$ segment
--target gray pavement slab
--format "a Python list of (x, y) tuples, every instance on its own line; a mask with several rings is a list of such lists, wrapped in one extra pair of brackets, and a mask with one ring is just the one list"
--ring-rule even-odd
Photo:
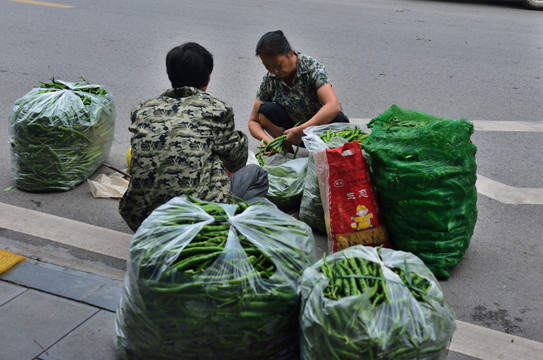
[(114, 347), (114, 331), (115, 313), (109, 311), (101, 310), (69, 334), (38, 357), (39, 360), (67, 360), (71, 359), (84, 360), (112, 360), (117, 359), (116, 351)]
[(2, 279), (8, 281), (30, 288), (50, 293), (111, 311), (116, 311), (122, 290), (122, 281), (111, 279), (106, 277), (80, 271), (78, 271), (55, 265), (36, 261), (28, 258), (27, 261), (17, 264), (16, 271), (11, 269), (2, 275)]
[(12, 299), (14, 297), (18, 295), (26, 290), (26, 288), (12, 284), (4, 282), (0, 282), (0, 306)]
[(0, 338), (1, 360), (18, 360), (33, 359), (99, 311), (98, 309), (85, 304), (31, 289), (28, 289), (15, 296), (9, 301), (0, 306), (0, 323), (2, 327), (2, 334)]
[(50, 360), (97, 359), (104, 360), (117, 359), (113, 343), (115, 314), (120, 298), (123, 282), (118, 280), (30, 259), (28, 259), (0, 275), (0, 324), (2, 331), (0, 342), (0, 360)]

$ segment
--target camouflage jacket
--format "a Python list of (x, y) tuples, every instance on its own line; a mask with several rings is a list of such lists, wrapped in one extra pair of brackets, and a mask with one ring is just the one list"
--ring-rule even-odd
[(246, 165), (248, 154), (248, 141), (246, 135), (235, 129), (233, 110), (230, 106), (204, 92), (192, 87), (184, 87), (176, 89), (170, 89), (158, 97), (143, 102), (132, 109), (130, 126), (132, 155), (130, 171), (131, 178), (128, 188), (119, 205), (119, 211), (131, 229), (135, 231), (146, 217), (157, 207), (165, 203), (173, 197), (183, 195), (190, 189), (190, 194), (205, 201), (226, 202), (230, 200), (230, 184), (226, 170), (235, 171)]
[(290, 118), (295, 124), (299, 122), (303, 123), (310, 119), (323, 106), (317, 95), (317, 90), (324, 85), (329, 83), (329, 78), (324, 65), (320, 62), (312, 57), (295, 52), (298, 58), (297, 63), (297, 69), (291, 86), (287, 85), (285, 81), (274, 75), (268, 72), (264, 77), (257, 94), (257, 99), (263, 102), (275, 102), (283, 106)]

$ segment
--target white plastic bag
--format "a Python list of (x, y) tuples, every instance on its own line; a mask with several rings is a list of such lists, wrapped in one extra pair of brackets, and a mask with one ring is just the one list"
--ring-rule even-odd
[(304, 223), (284, 213), (265, 199), (252, 205), (220, 204), (202, 202), (185, 196), (173, 199), (156, 209), (140, 226), (131, 243), (125, 284), (116, 318), (116, 347), (122, 358), (137, 359), (288, 359), (297, 358), (299, 351), (298, 319), (299, 313), (298, 283), (303, 271), (315, 261), (315, 242), (310, 228)]
[[(301, 346), (301, 360), (357, 359), (387, 359), (392, 360), (445, 359), (455, 327), (455, 313), (445, 298), (437, 279), (418, 257), (410, 253), (384, 248), (378, 248), (359, 245), (351, 247), (320, 260), (304, 271), (300, 286), (302, 301), (302, 312), (300, 316)], [(358, 279), (374, 285), (363, 291)]]

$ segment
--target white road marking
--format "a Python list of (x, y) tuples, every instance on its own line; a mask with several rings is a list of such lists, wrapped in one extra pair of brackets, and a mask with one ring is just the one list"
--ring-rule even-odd
[[(482, 120), (467, 120), (473, 123), (475, 131), (488, 131), (511, 132), (543, 132), (543, 121), (530, 122), (522, 121), (504, 121)], [(353, 123), (361, 124), (365, 126), (372, 119), (368, 118), (350, 118), (350, 121)]]
[(484, 195), (502, 203), (507, 204), (520, 205), (524, 204), (543, 205), (543, 188), (520, 188), (507, 185), (483, 176), (477, 173), (477, 178), (476, 185), (478, 193)]
[(474, 125), (475, 131), (489, 131), (512, 132), (543, 132), (543, 121), (536, 122), (514, 121), (501, 121), (479, 120), (470, 120)]

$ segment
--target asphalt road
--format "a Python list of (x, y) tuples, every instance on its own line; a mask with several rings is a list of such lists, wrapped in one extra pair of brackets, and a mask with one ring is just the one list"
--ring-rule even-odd
[[(59, 0), (52, 3), (0, 0), (0, 110), (6, 122), (14, 101), (40, 82), (55, 78), (72, 82), (84, 77), (91, 82), (107, 86), (115, 96), (117, 110), (115, 140), (108, 162), (120, 168), (125, 167), (125, 153), (129, 143), (129, 110), (140, 101), (157, 95), (169, 87), (163, 59), (169, 49), (185, 41), (198, 41), (214, 54), (215, 66), (208, 92), (230, 103), (234, 108), (238, 127), (244, 130), (258, 86), (265, 70), (253, 53), (258, 37), (270, 30), (282, 29), (295, 49), (318, 58), (326, 64), (335, 90), (347, 115), (353, 118), (369, 119), (386, 110), (392, 104), (454, 119), (511, 121), (521, 123), (540, 123), (543, 110), (543, 13), (525, 10), (519, 2), (410, 0), (340, 1), (326, 0), (286, 1), (224, 0), (196, 1), (153, 1), (131, 0), (105, 1)], [(541, 342), (543, 338), (543, 283), (541, 279), (543, 248), (542, 203), (508, 204), (480, 194), (478, 202), (479, 216), (472, 242), (464, 260), (443, 287), (459, 319)], [(476, 131), (471, 140), (477, 145), (478, 174), (516, 188), (543, 189), (542, 132), (515, 131), (515, 123), (504, 131)], [(130, 232), (117, 212), (117, 200), (93, 199), (86, 183), (69, 192), (50, 194), (25, 193), (16, 189), (0, 192), (1, 202), (123, 232)], [(12, 187), (7, 129), (7, 125), (0, 128), (3, 149), (0, 153), (0, 190)], [(110, 171), (101, 167), (97, 173)]]

